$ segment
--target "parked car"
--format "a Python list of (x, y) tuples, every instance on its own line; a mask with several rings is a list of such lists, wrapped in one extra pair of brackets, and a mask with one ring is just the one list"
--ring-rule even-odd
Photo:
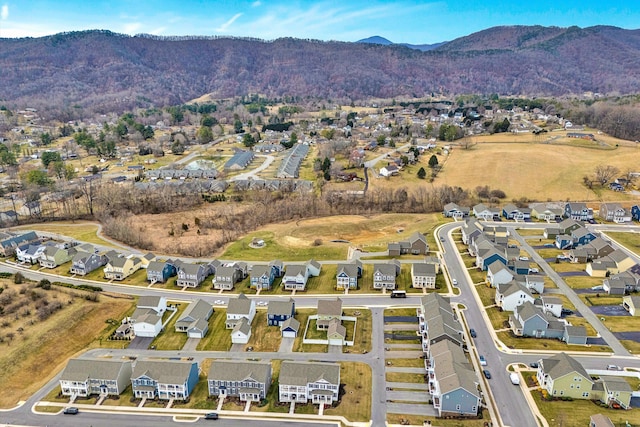
[(64, 414), (73, 415), (75, 415), (79, 413), (79, 409), (76, 407), (66, 407), (63, 411)]
[(520, 256), (519, 259), (521, 261), (529, 261), (529, 258), (525, 256)]
[(470, 335), (472, 338), (476, 338), (477, 335), (475, 329), (471, 328), (473, 329), (470, 329)]
[(489, 371), (487, 370), (483, 370), (483, 375), (484, 375), (486, 379), (491, 379), (491, 375)]
[(561, 310), (561, 315), (566, 315), (564, 316), (573, 315), (574, 313), (574, 311), (569, 309), (563, 308)]
[(517, 373), (514, 372), (510, 374), (510, 381), (515, 385), (519, 385), (520, 383), (520, 379)]
[(479, 356), (480, 365), (482, 366), (486, 366), (487, 364), (485, 357), (482, 355)]
[(217, 420), (219, 418), (217, 413), (207, 413), (204, 418), (207, 420)]
[(534, 369), (538, 369), (539, 365), (537, 362), (533, 362), (529, 364), (530, 367)]
[(607, 368), (607, 370), (616, 371), (620, 371), (623, 369), (619, 366), (615, 365), (608, 365)]
[(440, 237), (440, 241), (443, 242), (445, 242), (445, 238), (444, 237)]

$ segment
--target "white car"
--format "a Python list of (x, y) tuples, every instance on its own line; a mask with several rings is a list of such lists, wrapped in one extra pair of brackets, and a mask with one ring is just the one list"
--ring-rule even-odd
[(261, 306), (267, 306), (268, 304), (268, 302), (266, 301), (258, 301), (256, 304), (256, 305)]
[(458, 283), (456, 279), (452, 279), (452, 281), (453, 285), (457, 285)]
[(215, 300), (214, 303), (216, 305), (223, 305), (226, 303), (222, 300)]

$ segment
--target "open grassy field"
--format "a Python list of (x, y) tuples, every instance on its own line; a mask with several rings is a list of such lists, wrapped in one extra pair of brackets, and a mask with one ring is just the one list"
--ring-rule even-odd
[[(105, 331), (113, 329), (112, 323), (105, 323), (111, 319), (121, 319), (134, 303), (131, 298), (118, 298), (101, 295), (97, 302), (90, 302), (83, 299), (84, 292), (62, 288), (52, 287), (51, 291), (43, 291), (50, 302), (58, 300), (63, 303), (63, 307), (44, 321), (32, 320), (30, 316), (19, 315), (18, 319), (10, 318), (3, 322), (0, 331), (5, 340), (0, 351), (0, 383), (4, 385), (5, 391), (0, 397), (0, 407), (10, 407), (25, 399), (45, 384), (53, 374), (63, 368), (69, 358), (88, 347), (98, 345), (98, 341)], [(10, 290), (24, 285), (17, 285), (4, 281), (2, 285)], [(36, 309), (32, 308), (32, 315), (35, 319)], [(46, 363), (42, 360), (46, 354)], [(6, 289), (3, 294), (9, 293)]]
[(637, 148), (621, 144), (618, 148), (611, 150), (603, 150), (567, 145), (531, 143), (521, 142), (527, 136), (517, 136), (510, 134), (486, 136), (491, 142), (481, 142), (483, 137), (478, 137), (479, 143), (468, 150), (455, 148), (446, 160), (443, 169), (435, 183), (442, 182), (451, 185), (471, 189), (478, 185), (486, 185), (503, 190), (510, 199), (524, 197), (543, 201), (549, 200), (622, 200), (630, 196), (607, 190), (602, 190), (599, 195), (582, 185), (582, 177), (593, 173), (596, 166), (602, 164), (612, 165), (623, 171), (634, 168), (637, 163), (636, 159), (639, 153)]
[(55, 223), (49, 223), (31, 224), (23, 226), (15, 227), (17, 229), (26, 229), (51, 233), (55, 233), (65, 237), (74, 239), (79, 241), (86, 242), (98, 245), (117, 247), (108, 241), (103, 239), (97, 235), (98, 229), (98, 225), (91, 222), (79, 222), (75, 223), (71, 222), (57, 222)]
[(355, 362), (340, 362), (340, 381), (344, 386), (344, 393), (341, 397), (340, 403), (334, 408), (327, 408), (324, 412), (328, 415), (341, 415), (351, 421), (360, 422), (365, 422), (370, 419), (371, 409), (371, 393), (372, 375), (371, 368), (367, 364)]
[(631, 251), (632, 251), (640, 256), (640, 233), (622, 232), (605, 232), (609, 237), (624, 246)]
[(197, 346), (198, 351), (206, 350), (213, 351), (228, 351), (231, 347), (231, 330), (226, 330), (226, 310), (218, 307), (214, 307), (214, 312), (209, 321), (209, 330), (205, 337), (201, 339)]
[[(188, 338), (186, 332), (177, 332), (175, 329), (175, 324), (182, 314), (188, 305), (187, 303), (179, 303), (177, 312), (173, 316), (164, 329), (153, 341), (151, 345), (154, 346), (158, 350), (181, 350)], [(173, 312), (167, 311), (164, 315), (169, 315)], [(167, 320), (163, 317), (163, 323)], [(175, 304), (171, 302), (168, 304)]]
[(543, 401), (540, 390), (535, 390), (531, 392), (541, 413), (546, 419), (550, 427), (580, 427), (589, 425), (590, 416), (596, 413), (600, 413), (610, 418), (616, 427), (620, 426), (624, 426), (626, 421), (634, 425), (640, 424), (640, 412), (636, 409), (630, 411), (626, 411), (604, 408), (590, 400), (586, 400), (576, 399), (572, 401), (564, 401), (560, 400), (548, 401)]
[(252, 333), (248, 345), (253, 347), (254, 351), (263, 352), (274, 352), (278, 350), (281, 339), (281, 335), (280, 328), (276, 326), (268, 326), (267, 317), (267, 310), (257, 310), (256, 314), (252, 323)]
[(611, 349), (607, 346), (594, 346), (568, 345), (560, 340), (552, 339), (544, 339), (517, 337), (513, 336), (511, 331), (497, 332), (498, 339), (499, 339), (510, 348), (531, 350), (532, 349), (538, 349), (562, 351), (586, 351), (607, 352), (611, 352)]

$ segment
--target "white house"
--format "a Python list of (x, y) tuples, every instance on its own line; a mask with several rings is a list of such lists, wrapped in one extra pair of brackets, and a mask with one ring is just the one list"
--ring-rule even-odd
[(241, 319), (245, 318), (250, 326), (256, 313), (255, 300), (247, 298), (245, 294), (240, 294), (237, 298), (229, 300), (227, 310), (226, 329), (233, 329)]
[(141, 296), (138, 301), (137, 306), (138, 309), (149, 309), (153, 310), (156, 314), (161, 315), (166, 311), (167, 307), (167, 301), (166, 297), (154, 296)]
[(560, 318), (562, 313), (562, 301), (560, 298), (549, 296), (541, 296), (540, 299), (540, 304), (543, 308), (543, 312), (547, 313), (551, 313), (554, 317)]
[(514, 279), (514, 275), (513, 271), (509, 270), (507, 266), (503, 263), (499, 261), (495, 261), (489, 265), (487, 269), (487, 280), (491, 285), (492, 287), (496, 288), (498, 285), (508, 283)]
[(539, 294), (543, 294), (544, 290), (544, 276), (536, 274), (525, 275), (525, 286), (532, 292)]
[(513, 280), (512, 282), (500, 285), (496, 288), (495, 299), (496, 304), (504, 310), (502, 311), (514, 311), (516, 307), (528, 301), (533, 303), (534, 299), (528, 289)]
[(235, 325), (231, 333), (231, 340), (233, 344), (247, 344), (251, 336), (251, 326), (246, 317), (242, 317)]
[(310, 275), (308, 265), (299, 265), (287, 265), (282, 281), (285, 290), (305, 290), (307, 281)]
[(136, 318), (133, 324), (134, 335), (140, 337), (155, 337), (161, 332), (162, 328), (162, 318), (156, 314), (151, 312), (149, 312)]
[(389, 177), (398, 174), (399, 170), (397, 166), (393, 165), (390, 164), (380, 169), (380, 175), (384, 177)]
[(338, 400), (340, 381), (340, 365), (336, 363), (306, 362), (289, 361), (282, 361), (279, 380), (279, 402), (287, 402), (306, 403), (309, 401), (314, 404), (331, 404)]

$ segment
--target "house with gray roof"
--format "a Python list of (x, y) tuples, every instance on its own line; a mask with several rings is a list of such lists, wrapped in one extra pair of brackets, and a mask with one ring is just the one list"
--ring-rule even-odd
[(281, 324), (281, 333), (283, 338), (297, 338), (300, 327), (300, 322), (296, 319), (294, 317), (290, 317), (285, 321)]
[(106, 395), (118, 396), (128, 387), (132, 371), (132, 365), (131, 361), (108, 359), (70, 359), (62, 373), (59, 380), (62, 395), (73, 397), (87, 397), (92, 395), (108, 396)]
[(147, 280), (152, 283), (165, 283), (169, 278), (177, 275), (177, 267), (181, 265), (181, 261), (174, 261), (170, 259), (165, 261), (150, 261), (147, 267)]
[(107, 259), (105, 255), (96, 253), (94, 251), (90, 252), (78, 251), (73, 257), (70, 273), (83, 276), (107, 264)]
[(221, 398), (232, 397), (237, 397), (244, 402), (258, 402), (266, 399), (271, 382), (272, 371), (270, 362), (239, 361), (225, 360), (213, 360), (208, 375), (208, 388), (210, 396), (217, 396)]
[(412, 288), (431, 289), (436, 289), (436, 280), (437, 276), (436, 271), (436, 265), (428, 263), (413, 263), (411, 269)]
[(501, 212), (499, 208), (495, 208), (489, 207), (481, 203), (480, 203), (472, 207), (473, 214), (476, 218), (481, 219), (487, 221), (491, 221), (500, 217)]
[(455, 315), (448, 298), (444, 297), (437, 293), (431, 293), (421, 298), (421, 304), (418, 310), (419, 328), (422, 340), (422, 348), (424, 353), (429, 354), (429, 350), (431, 345), (443, 340), (448, 340), (457, 345), (462, 346), (464, 342), (463, 333), (463, 328)]
[(231, 340), (233, 344), (247, 344), (251, 336), (251, 325), (246, 317), (241, 317), (235, 324), (231, 332)]
[(34, 231), (17, 235), (10, 233), (4, 233), (0, 242), (0, 256), (5, 257), (12, 256), (15, 252), (16, 248), (25, 244), (41, 244), (40, 239)]
[(498, 307), (502, 308), (503, 311), (513, 311), (522, 304), (527, 301), (533, 303), (535, 299), (528, 289), (524, 286), (515, 281), (511, 281), (497, 286), (494, 299)]
[(396, 263), (375, 263), (373, 267), (373, 285), (374, 289), (383, 289), (392, 290), (396, 288), (396, 278), (399, 273)]
[(15, 255), (18, 262), (23, 263), (28, 263), (32, 265), (38, 263), (47, 246), (46, 244), (26, 244), (21, 246), (20, 246), (15, 249)]
[(239, 266), (234, 264), (229, 266), (221, 266), (216, 268), (214, 278), (212, 279), (213, 283), (213, 288), (220, 290), (232, 290), (235, 284), (243, 279), (243, 271)]
[(631, 316), (635, 316), (640, 315), (640, 296), (624, 296), (622, 306), (628, 311)]
[(251, 324), (256, 312), (255, 300), (249, 299), (245, 294), (241, 293), (235, 298), (230, 298), (227, 308), (226, 329), (233, 329), (238, 321), (243, 318), (247, 319), (249, 324)]
[(305, 290), (308, 279), (310, 275), (309, 269), (307, 264), (290, 264), (286, 266), (285, 273), (283, 277), (282, 282), (285, 290)]
[(429, 388), (434, 407), (438, 412), (438, 417), (451, 416), (476, 416), (481, 407), (481, 396), (478, 390), (478, 383), (477, 376), (460, 346), (448, 340), (444, 340), (433, 344), (430, 350), (429, 356), (426, 360), (426, 365)]
[(73, 248), (64, 248), (57, 246), (46, 246), (39, 259), (39, 262), (42, 267), (53, 269), (72, 260), (77, 251)]
[(253, 160), (255, 155), (253, 151), (237, 150), (233, 156), (225, 163), (224, 168), (225, 171), (229, 171), (240, 170), (245, 169)]
[(144, 398), (166, 400), (174, 399), (177, 400), (187, 400), (198, 381), (199, 370), (197, 362), (138, 360), (133, 368), (131, 379), (133, 394), (135, 398)]
[(202, 299), (198, 299), (195, 301), (191, 302), (182, 314), (177, 320), (175, 324), (175, 328), (176, 332), (186, 332), (189, 338), (203, 338), (206, 334), (208, 330), (208, 321), (214, 311), (212, 305)]
[(272, 286), (276, 276), (276, 268), (271, 265), (254, 265), (251, 270), (250, 279), (250, 287), (253, 289), (260, 289), (269, 290)]
[(113, 257), (108, 257), (109, 260), (103, 270), (106, 279), (113, 280), (123, 280), (142, 268), (142, 263), (140, 258), (134, 256), (126, 257), (121, 255)]
[(213, 273), (213, 268), (212, 264), (202, 264), (182, 263), (178, 268), (176, 285), (180, 287), (192, 287), (194, 288), (200, 286), (209, 275)]
[(307, 155), (309, 150), (309, 145), (297, 143), (287, 153), (279, 167), (275, 177), (280, 178), (299, 178), (299, 171), (301, 164)]
[(527, 301), (514, 309), (514, 314), (509, 317), (509, 323), (513, 333), (517, 336), (540, 338), (553, 338), (562, 340), (565, 333), (565, 329), (566, 323), (556, 320), (551, 314), (547, 314), (543, 312), (542, 308), (536, 306), (532, 303)]
[(327, 330), (330, 322), (334, 319), (336, 319), (340, 322), (342, 321), (343, 311), (343, 302), (339, 297), (334, 299), (319, 299), (317, 302), (317, 313), (316, 330)]
[(548, 392), (550, 396), (559, 397), (563, 396), (578, 399), (590, 399), (590, 396), (594, 382), (591, 377), (577, 360), (565, 353), (559, 353), (552, 356), (540, 360), (536, 375), (539, 385)]
[(267, 315), (268, 326), (276, 326), (280, 327), (285, 321), (294, 316), (295, 312), (295, 301), (291, 298), (284, 300), (276, 300), (268, 302)]
[(279, 402), (287, 402), (306, 403), (310, 400), (312, 404), (317, 404), (330, 405), (338, 400), (338, 395), (340, 383), (340, 365), (336, 363), (283, 361), (281, 365), (279, 380)]
[(491, 287), (497, 288), (498, 285), (508, 283), (514, 279), (515, 273), (508, 268), (504, 263), (499, 260), (495, 260), (495, 261), (488, 265), (487, 272), (487, 281), (490, 283)]
[(342, 263), (338, 264), (337, 268), (336, 279), (336, 289), (340, 290), (347, 289), (357, 289), (358, 285), (358, 280), (362, 275), (362, 266), (361, 261), (357, 260), (349, 263)]

